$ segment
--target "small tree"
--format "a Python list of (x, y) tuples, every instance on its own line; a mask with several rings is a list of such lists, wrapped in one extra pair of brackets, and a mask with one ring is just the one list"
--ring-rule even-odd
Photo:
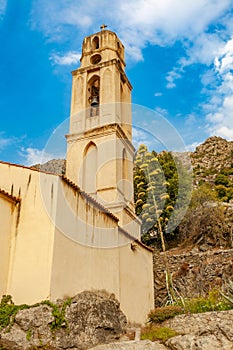
[(135, 161), (135, 165), (137, 168), (134, 179), (135, 181), (136, 214), (141, 215), (143, 225), (144, 235), (150, 235), (151, 238), (156, 237), (160, 238), (162, 249), (164, 256), (164, 260), (166, 276), (167, 288), (169, 296), (172, 302), (175, 298), (175, 294), (173, 288), (171, 275), (168, 262), (164, 237), (164, 232), (169, 215), (173, 208), (171, 204), (169, 203), (170, 197), (167, 191), (168, 182), (166, 180), (162, 171), (155, 152), (148, 152), (146, 145), (141, 145), (138, 150)]

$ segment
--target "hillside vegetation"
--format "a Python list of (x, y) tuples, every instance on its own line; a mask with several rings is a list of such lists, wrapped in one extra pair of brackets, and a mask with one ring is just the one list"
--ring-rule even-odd
[[(159, 248), (162, 244), (158, 229), (162, 229), (167, 248), (179, 245), (185, 246), (196, 245), (206, 250), (217, 247), (232, 248), (233, 204), (233, 142), (229, 142), (219, 137), (212, 137), (196, 148), (195, 152), (189, 154), (193, 169), (192, 174), (186, 160), (181, 157), (177, 158), (176, 154), (164, 151), (158, 154), (154, 151), (148, 152), (146, 145), (140, 145), (135, 158), (134, 177), (135, 199), (136, 213), (142, 218), (142, 239), (145, 243)], [(180, 223), (180, 212), (184, 217)], [(186, 214), (181, 209), (185, 207), (187, 209)], [(178, 217), (177, 224), (174, 222)], [(193, 178), (191, 187), (191, 176)], [(173, 224), (174, 229), (170, 230)]]

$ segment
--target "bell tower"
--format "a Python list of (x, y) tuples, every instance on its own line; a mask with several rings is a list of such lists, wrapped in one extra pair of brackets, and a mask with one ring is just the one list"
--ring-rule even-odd
[(84, 39), (82, 47), (81, 65), (77, 70), (73, 71), (70, 125), (70, 129), (67, 137), (67, 149), (66, 176), (74, 182), (83, 190), (89, 194), (119, 218), (119, 225), (136, 238), (140, 238), (140, 222), (134, 213), (133, 194), (133, 164), (134, 148), (132, 144), (131, 85), (125, 73), (124, 47), (115, 33), (109, 30), (103, 25), (100, 32), (90, 35)]

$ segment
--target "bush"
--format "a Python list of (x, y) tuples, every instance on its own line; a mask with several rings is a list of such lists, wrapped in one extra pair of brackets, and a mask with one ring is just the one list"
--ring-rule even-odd
[(192, 299), (190, 299), (184, 300), (185, 305), (184, 312), (189, 313), (200, 313), (214, 311), (222, 311), (231, 309), (232, 307), (228, 301), (224, 300), (219, 291), (215, 290), (214, 290), (210, 292), (209, 293), (207, 297), (190, 298)]
[[(178, 315), (186, 313), (200, 313), (212, 311), (220, 311), (229, 310), (233, 308), (232, 304), (231, 304), (230, 300), (227, 300), (224, 294), (217, 290), (213, 290), (209, 292), (208, 297), (200, 297), (187, 299), (183, 299), (175, 305), (171, 305), (163, 307), (157, 308), (151, 311), (148, 316), (148, 322), (156, 324), (161, 323), (168, 319), (172, 318)], [(231, 282), (232, 292), (233, 297), (233, 282)]]
[(163, 342), (167, 341), (168, 339), (177, 335), (179, 334), (175, 331), (169, 328), (165, 327), (148, 326), (144, 328), (142, 328), (141, 333), (141, 340), (150, 339), (148, 340), (154, 341), (159, 340)]
[(151, 311), (148, 316), (149, 320), (149, 322), (156, 323), (160, 323), (166, 320), (175, 316), (183, 313), (183, 309), (181, 308), (183, 307), (170, 305), (171, 306), (160, 307), (162, 308), (157, 308)]
[(0, 330), (7, 328), (8, 331), (10, 327), (11, 327), (14, 321), (16, 315), (19, 310), (25, 309), (29, 307), (29, 306), (22, 304), (24, 305), (15, 305), (12, 300), (12, 297), (9, 295), (3, 295), (2, 299), (0, 303)]

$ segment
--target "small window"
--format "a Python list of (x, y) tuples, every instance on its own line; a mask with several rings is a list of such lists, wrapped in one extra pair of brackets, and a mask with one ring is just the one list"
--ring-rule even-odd
[(95, 36), (92, 42), (93, 50), (99, 49), (99, 39), (96, 35), (96, 38)]

